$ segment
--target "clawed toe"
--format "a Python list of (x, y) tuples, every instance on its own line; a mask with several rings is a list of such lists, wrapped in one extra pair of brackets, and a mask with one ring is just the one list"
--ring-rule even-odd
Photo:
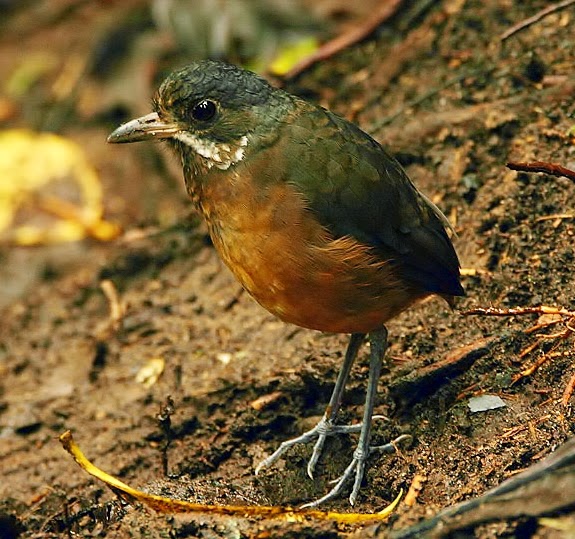
[[(316, 440), (312, 454), (308, 463), (307, 470), (308, 475), (312, 480), (315, 467), (321, 455), (326, 438), (333, 435), (357, 433), (361, 431), (364, 422), (350, 425), (334, 425), (331, 420), (324, 416), (314, 428), (295, 438), (283, 442), (275, 452), (260, 462), (255, 469), (255, 475), (258, 475), (261, 470), (270, 466), (274, 463), (292, 447), (296, 445), (310, 443), (314, 440)], [(387, 420), (387, 417), (382, 415), (373, 415), (372, 420), (380, 419)], [(384, 449), (384, 446), (377, 447), (378, 450), (388, 452), (393, 451)]]
[(385, 444), (377, 446), (370, 446), (370, 453), (374, 452), (391, 453), (395, 452), (398, 448), (396, 447), (399, 443), (406, 442), (410, 442), (413, 438), (413, 436), (409, 434), (404, 434), (399, 436), (393, 440)]
[[(330, 419), (324, 416), (314, 428), (295, 438), (283, 442), (274, 453), (259, 463), (255, 470), (257, 476), (261, 470), (272, 465), (292, 447), (299, 444), (306, 444), (316, 440), (307, 468), (308, 475), (312, 480), (315, 467), (321, 455), (327, 437), (340, 434), (356, 433), (361, 431), (362, 427), (362, 423), (350, 425), (334, 425)], [(384, 418), (384, 416), (374, 416), (374, 420)]]
[(334, 485), (328, 493), (315, 501), (304, 504), (300, 508), (313, 508), (336, 498), (340, 495), (347, 483), (354, 479), (354, 483), (348, 500), (353, 507), (358, 497), (365, 471), (366, 462), (369, 455), (373, 452), (377, 451), (389, 453), (396, 451), (397, 444), (412, 439), (411, 435), (405, 434), (398, 437), (386, 444), (379, 446), (372, 446), (367, 451), (358, 446), (354, 453), (352, 460), (346, 469), (340, 477), (330, 482)]
[(384, 327), (370, 333), (370, 359), (368, 383), (362, 423), (353, 425), (334, 425), (337, 413), (341, 403), (343, 390), (359, 347), (364, 340), (365, 334), (353, 334), (350, 340), (344, 361), (325, 414), (318, 424), (312, 429), (296, 438), (283, 442), (277, 450), (258, 465), (255, 471), (256, 475), (264, 468), (269, 466), (279, 459), (288, 449), (297, 444), (316, 441), (307, 468), (308, 476), (313, 479), (315, 468), (322, 452), (327, 437), (337, 434), (359, 433), (359, 441), (351, 461), (341, 476), (335, 480), (333, 488), (323, 497), (302, 506), (304, 508), (311, 508), (338, 497), (349, 482), (354, 481), (349, 498), (351, 505), (355, 504), (363, 479), (368, 456), (372, 451), (392, 452), (396, 449), (395, 445), (412, 437), (408, 435), (400, 436), (391, 442), (381, 446), (369, 446), (372, 419), (380, 419), (385, 417), (373, 415), (377, 385), (387, 344), (387, 331)]

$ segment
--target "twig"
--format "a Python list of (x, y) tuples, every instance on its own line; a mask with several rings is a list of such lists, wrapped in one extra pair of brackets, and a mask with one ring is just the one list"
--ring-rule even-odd
[[(514, 437), (521, 432), (529, 429), (531, 422), (527, 423), (521, 424), (511, 428), (501, 434), (500, 439), (508, 439)], [(542, 423), (548, 420), (552, 417), (549, 413), (535, 420), (535, 427)]]
[(571, 213), (567, 214), (550, 214), (552, 215), (541, 216), (535, 219), (535, 222), (540, 222), (550, 220), (555, 220), (560, 222), (561, 220), (568, 219), (575, 219), (575, 214), (569, 214)]
[(575, 374), (573, 374), (567, 384), (564, 390), (564, 392), (562, 398), (562, 404), (565, 408), (569, 403), (569, 401), (575, 389)]
[(408, 528), (390, 532), (387, 536), (391, 539), (415, 539), (425, 537), (438, 537), (459, 536), (469, 536), (472, 529), (484, 523), (500, 520), (506, 520), (530, 517), (535, 518), (550, 514), (554, 514), (573, 506), (575, 502), (575, 486), (573, 480), (575, 472), (575, 438), (571, 438), (554, 452), (541, 461), (534, 464), (527, 469), (511, 477), (478, 498), (473, 498), (442, 510), (434, 516)]
[(501, 35), (500, 40), (504, 41), (516, 33), (526, 28), (545, 17), (553, 13), (566, 8), (574, 4), (575, 4), (575, 0), (563, 0), (563, 1), (549, 6), (543, 9), (534, 15), (516, 24)]
[[(531, 365), (515, 375), (512, 381), (512, 385), (516, 383), (520, 380), (533, 374), (539, 367), (552, 358), (566, 355), (562, 352), (555, 352), (560, 344), (575, 334), (575, 328), (573, 324), (575, 321), (575, 311), (570, 311), (561, 307), (539, 306), (535, 307), (524, 307), (504, 309), (498, 308), (478, 308), (465, 311), (461, 314), (467, 315), (512, 316), (533, 314), (544, 315), (557, 315), (562, 317), (560, 322), (564, 325), (564, 329), (553, 334), (547, 334), (537, 335), (537, 340), (525, 348), (519, 353), (519, 357), (523, 358), (538, 348), (545, 342), (551, 340), (556, 341), (548, 352), (545, 353)], [(575, 377), (569, 381), (562, 400), (564, 404), (568, 401), (575, 387)], [(553, 325), (560, 321), (554, 321), (543, 324), (539, 323), (523, 333), (531, 333), (536, 330)]]
[(512, 316), (533, 314), (537, 314), (541, 315), (546, 314), (553, 314), (570, 317), (575, 316), (575, 312), (570, 311), (564, 308), (552, 307), (542, 305), (544, 306), (510, 308), (506, 309), (490, 307), (488, 308), (476, 308), (461, 312), (464, 315), (476, 315), (499, 316)]
[(172, 442), (173, 437), (173, 433), (171, 425), (171, 417), (174, 413), (175, 409), (174, 401), (170, 395), (168, 395), (165, 402), (161, 407), (159, 412), (156, 417), (164, 435), (164, 443), (161, 449), (163, 473), (165, 477), (169, 477), (168, 450)]
[(301, 61), (286, 74), (285, 79), (289, 80), (294, 78), (317, 62), (324, 60), (355, 43), (359, 42), (367, 37), (373, 32), (385, 21), (393, 16), (404, 0), (387, 0), (386, 2), (382, 2), (379, 8), (375, 13), (371, 13), (364, 24), (354, 28), (349, 31), (342, 34), (321, 46), (316, 52), (305, 58)]
[[(511, 385), (515, 384), (521, 380), (530, 376), (536, 372), (541, 366), (551, 359), (555, 357), (559, 357), (555, 351), (560, 344), (560, 341), (553, 346), (550, 352), (544, 354), (532, 364), (515, 375), (512, 380)], [(539, 345), (541, 343), (539, 341), (535, 344)]]
[(104, 279), (100, 284), (101, 289), (109, 303), (110, 315), (108, 324), (112, 329), (117, 330), (119, 329), (122, 320), (127, 311), (127, 306), (125, 302), (121, 300), (120, 296), (113, 282), (108, 279)]
[[(512, 170), (527, 172), (543, 172), (558, 177), (565, 177), (575, 182), (575, 171), (566, 168), (560, 165), (548, 162), (540, 161), (535, 161), (531, 162), (507, 162), (506, 167)], [(575, 4), (575, 0), (571, 0), (573, 1)]]

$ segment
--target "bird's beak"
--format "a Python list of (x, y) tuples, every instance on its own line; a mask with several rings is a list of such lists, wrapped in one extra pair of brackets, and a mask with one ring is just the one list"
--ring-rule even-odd
[(156, 112), (154, 112), (130, 121), (120, 126), (108, 136), (107, 142), (112, 143), (127, 143), (155, 139), (165, 139), (174, 136), (180, 129), (177, 125), (165, 122), (161, 120)]

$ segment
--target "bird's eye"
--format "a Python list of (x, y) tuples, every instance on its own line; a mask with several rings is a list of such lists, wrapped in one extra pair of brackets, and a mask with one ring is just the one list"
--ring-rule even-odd
[(216, 105), (213, 101), (207, 100), (203, 100), (196, 104), (192, 110), (192, 115), (193, 119), (204, 122), (210, 120), (215, 116), (217, 109)]

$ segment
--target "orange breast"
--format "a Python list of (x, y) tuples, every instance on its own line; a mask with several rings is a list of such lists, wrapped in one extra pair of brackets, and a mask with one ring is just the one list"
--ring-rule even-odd
[(216, 181), (203, 195), (202, 208), (207, 220), (213, 242), (221, 257), (246, 289), (262, 306), (282, 320), (304, 327), (329, 332), (369, 332), (395, 316), (425, 295), (404, 282), (394, 266), (376, 257), (368, 248), (350, 237), (335, 239), (313, 218), (303, 199), (292, 186), (281, 184), (267, 185), (264, 193), (259, 185), (257, 194), (250, 179), (245, 177), (236, 177), (232, 196), (224, 196)]

